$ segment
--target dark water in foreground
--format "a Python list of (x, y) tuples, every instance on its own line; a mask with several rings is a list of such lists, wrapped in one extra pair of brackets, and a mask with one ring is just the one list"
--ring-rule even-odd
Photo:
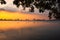
[(0, 21), (0, 40), (59, 40), (60, 38), (60, 21), (34, 21), (36, 22), (32, 21)]

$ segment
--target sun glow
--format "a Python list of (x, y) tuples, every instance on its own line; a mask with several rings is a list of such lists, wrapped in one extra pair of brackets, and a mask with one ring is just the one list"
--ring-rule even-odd
[[(23, 20), (30, 19), (28, 20), (38, 19), (42, 19), (47, 18), (45, 16), (36, 14), (32, 14), (19, 12), (15, 12), (5, 11), (0, 11), (0, 19), (8, 19), (17, 20), (15, 19)], [(0, 21), (0, 30), (4, 30), (13, 29), (24, 28), (28, 27), (29, 26), (35, 25), (33, 27), (37, 26), (36, 25), (36, 24), (39, 25), (43, 25), (43, 23), (39, 24), (41, 23), (35, 23), (34, 21), (32, 22), (28, 21), (30, 22), (26, 21)], [(26, 26), (27, 27), (25, 27), (25, 26)]]
[(36, 14), (32, 14), (26, 13), (16, 12), (4, 11), (0, 11), (0, 19), (14, 19), (12, 20), (17, 19), (26, 20), (27, 19), (31, 20), (36, 19), (41, 19), (46, 18), (44, 16)]

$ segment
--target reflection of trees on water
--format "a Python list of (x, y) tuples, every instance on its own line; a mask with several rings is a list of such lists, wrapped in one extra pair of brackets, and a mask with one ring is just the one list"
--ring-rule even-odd
[[(14, 0), (13, 3), (15, 5), (19, 8), (20, 4), (21, 5), (23, 6), (23, 10), (25, 10), (26, 7), (30, 7), (30, 11), (29, 9), (30, 12), (34, 12), (34, 5), (38, 10), (39, 8), (39, 12), (44, 12), (45, 10), (49, 10), (49, 16), (48, 16), (50, 20), (52, 17), (53, 17), (59, 20), (60, 20), (60, 11), (59, 13), (60, 9), (59, 6), (60, 8), (60, 1), (58, 0)], [(5, 0), (0, 0), (1, 5), (2, 4), (6, 4)]]

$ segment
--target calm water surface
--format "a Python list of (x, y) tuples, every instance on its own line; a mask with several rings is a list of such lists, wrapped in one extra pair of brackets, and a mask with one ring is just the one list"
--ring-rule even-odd
[(59, 40), (60, 38), (60, 21), (0, 21), (0, 40)]

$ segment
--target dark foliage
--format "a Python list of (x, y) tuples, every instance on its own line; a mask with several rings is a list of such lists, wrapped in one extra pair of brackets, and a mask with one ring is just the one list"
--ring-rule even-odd
[(4, 0), (0, 0), (1, 5), (2, 4), (6, 4), (6, 1)]
[[(13, 2), (14, 5), (16, 5), (19, 8), (20, 5), (22, 5), (23, 6), (23, 10), (25, 10), (26, 7), (30, 7), (31, 9), (30, 9), (30, 12), (34, 12), (34, 6), (39, 9), (39, 12), (44, 12), (45, 10), (51, 10), (52, 12), (49, 12), (49, 16), (48, 16), (50, 20), (53, 17), (59, 20), (60, 19), (60, 0), (15, 0)], [(6, 1), (5, 0), (0, 0), (0, 2), (1, 4), (6, 4)], [(58, 4), (58, 7), (56, 7), (56, 4)], [(35, 5), (33, 6), (33, 5)]]
[[(57, 8), (56, 9), (56, 4), (57, 2), (59, 6), (58, 7), (60, 7), (60, 1), (58, 0), (14, 0), (13, 4), (14, 4), (18, 7), (21, 5), (22, 5), (24, 9), (24, 11), (26, 7), (30, 7), (30, 9), (31, 7), (30, 12), (34, 12), (34, 7), (32, 6), (35, 5), (35, 7), (39, 9), (39, 12), (44, 12), (44, 10), (47, 10), (45, 9), (50, 10), (53, 12), (49, 12), (49, 16), (48, 16), (50, 20), (52, 18), (52, 14), (54, 18), (59, 19), (60, 19), (60, 11), (59, 13)], [(30, 4), (34, 4), (32, 5)], [(21, 4), (20, 3), (21, 1)], [(53, 6), (55, 7), (52, 7)], [(59, 10), (60, 10), (60, 9), (59, 8)]]

